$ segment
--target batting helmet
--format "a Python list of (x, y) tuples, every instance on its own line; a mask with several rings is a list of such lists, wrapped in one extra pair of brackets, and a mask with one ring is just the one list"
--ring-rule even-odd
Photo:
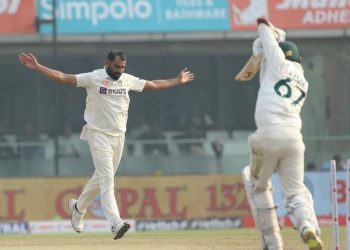
[(279, 42), (279, 45), (283, 52), (284, 52), (285, 56), (286, 59), (292, 61), (299, 62), (300, 64), (301, 60), (301, 59), (298, 48), (293, 42), (289, 41), (282, 41), (284, 42)]

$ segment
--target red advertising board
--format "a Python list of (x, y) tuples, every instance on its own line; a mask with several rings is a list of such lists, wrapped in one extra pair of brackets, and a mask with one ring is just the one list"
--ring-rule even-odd
[(350, 1), (343, 1), (325, 0), (321, 1), (309, 0), (230, 0), (230, 11), (231, 21), (230, 19), (231, 30), (250, 30), (256, 28), (255, 20), (263, 16), (269, 19), (275, 26), (286, 29), (313, 29), (346, 28), (350, 27)]
[(36, 32), (35, 25), (35, 17), (36, 13), (35, 4), (35, 0), (0, 0), (0, 33), (32, 33)]

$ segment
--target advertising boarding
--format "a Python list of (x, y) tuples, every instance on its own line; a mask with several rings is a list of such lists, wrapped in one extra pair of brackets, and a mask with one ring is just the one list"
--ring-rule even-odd
[[(350, 1), (318, 0), (56, 0), (56, 24), (58, 34), (107, 34), (111, 33), (190, 32), (223, 32), (252, 31), (256, 30), (256, 18), (264, 17), (271, 21), (276, 27), (289, 30), (300, 30), (309, 29), (313, 30), (324, 29), (348, 29), (350, 25)], [(45, 35), (52, 34), (53, 6), (53, 0), (0, 0), (0, 33), (37, 33)], [(42, 22), (37, 26), (36, 20), (49, 21), (49, 23)]]
[(35, 25), (36, 15), (35, 6), (35, 0), (0, 0), (0, 33), (36, 33)]
[(343, 1), (325, 0), (321, 1), (315, 0), (230, 0), (231, 22), (231, 29), (235, 31), (256, 29), (256, 19), (263, 16), (269, 20), (277, 27), (285, 29), (311, 29), (350, 28), (350, 1)]
[[(57, 2), (57, 29), (59, 33), (104, 33), (123, 32), (127, 33), (138, 32), (160, 32), (183, 31), (225, 31), (229, 30), (229, 21), (228, 0), (171, 0), (165, 1), (153, 0), (61, 0)], [(48, 20), (52, 19), (52, 0), (38, 0), (37, 11), (40, 19), (44, 20)], [(40, 32), (45, 34), (51, 32), (51, 25), (41, 25)]]
[[(233, 219), (251, 216), (241, 176), (237, 175), (212, 175), (208, 176), (187, 176), (137, 177), (116, 177), (116, 195), (122, 217), (145, 221), (138, 227), (143, 228), (158, 226), (157, 222), (164, 224), (167, 221), (181, 220), (192, 221), (194, 227), (202, 223), (237, 224)], [(78, 197), (88, 178), (43, 178), (25, 179), (18, 178), (16, 179), (3, 179), (0, 183), (0, 217), (5, 221), (17, 222), (26, 221), (47, 220), (68, 219), (70, 215), (67, 206), (68, 199)], [(306, 172), (305, 183), (313, 196), (315, 211), (318, 217), (327, 219), (331, 217), (330, 183), (328, 171)], [(340, 218), (345, 217), (346, 211), (346, 181), (345, 170), (337, 173), (338, 206)], [(278, 214), (280, 218), (286, 217), (287, 213), (284, 207), (283, 196), (277, 176), (275, 174), (272, 180), (275, 188), (273, 194), (275, 202), (278, 207)], [(89, 208), (87, 214), (87, 219), (105, 219), (102, 209), (99, 196)]]

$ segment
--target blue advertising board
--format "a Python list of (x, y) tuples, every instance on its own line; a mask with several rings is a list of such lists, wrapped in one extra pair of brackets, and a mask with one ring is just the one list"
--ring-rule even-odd
[[(106, 33), (125, 32), (129, 33), (156, 32), (178, 32), (201, 31), (227, 31), (230, 29), (229, 22), (229, 5), (228, 0), (56, 0), (56, 12), (57, 32), (70, 34), (83, 33)], [(42, 20), (52, 19), (52, 0), (37, 0), (37, 7), (38, 16)], [(51, 33), (53, 27), (49, 24), (42, 24), (40, 27), (40, 33), (45, 34)]]
[[(331, 197), (330, 176), (329, 171), (306, 171), (304, 178), (304, 183), (308, 188), (313, 198), (315, 212), (317, 216), (329, 216), (332, 214), (331, 205)], [(337, 171), (337, 181), (338, 203), (338, 212), (340, 216), (346, 216), (346, 210), (346, 171)], [(274, 188), (273, 196), (275, 204), (279, 206), (278, 212), (278, 216), (282, 217), (288, 214), (284, 206), (284, 198), (279, 180), (275, 173), (272, 178), (272, 184)]]

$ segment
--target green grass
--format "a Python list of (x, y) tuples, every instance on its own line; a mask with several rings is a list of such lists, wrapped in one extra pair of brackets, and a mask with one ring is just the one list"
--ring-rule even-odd
[[(37, 235), (0, 235), (0, 250), (8, 249), (15, 250), (47, 250), (58, 249), (62, 250), (71, 249), (79, 250), (84, 249), (119, 250), (117, 249), (128, 250), (204, 250), (220, 250), (261, 249), (260, 240), (255, 229), (226, 229), (224, 230), (191, 230), (173, 231), (151, 232), (142, 232), (128, 233), (120, 240), (114, 241), (111, 234), (93, 234), (89, 233), (77, 234), (59, 234)], [(302, 243), (296, 231), (290, 228), (283, 228), (282, 233), (286, 250), (292, 250), (307, 249), (306, 245)], [(326, 249), (331, 249), (332, 231), (330, 227), (322, 228), (323, 233), (322, 238)], [(340, 233), (341, 249), (345, 249), (345, 228), (341, 226)]]

